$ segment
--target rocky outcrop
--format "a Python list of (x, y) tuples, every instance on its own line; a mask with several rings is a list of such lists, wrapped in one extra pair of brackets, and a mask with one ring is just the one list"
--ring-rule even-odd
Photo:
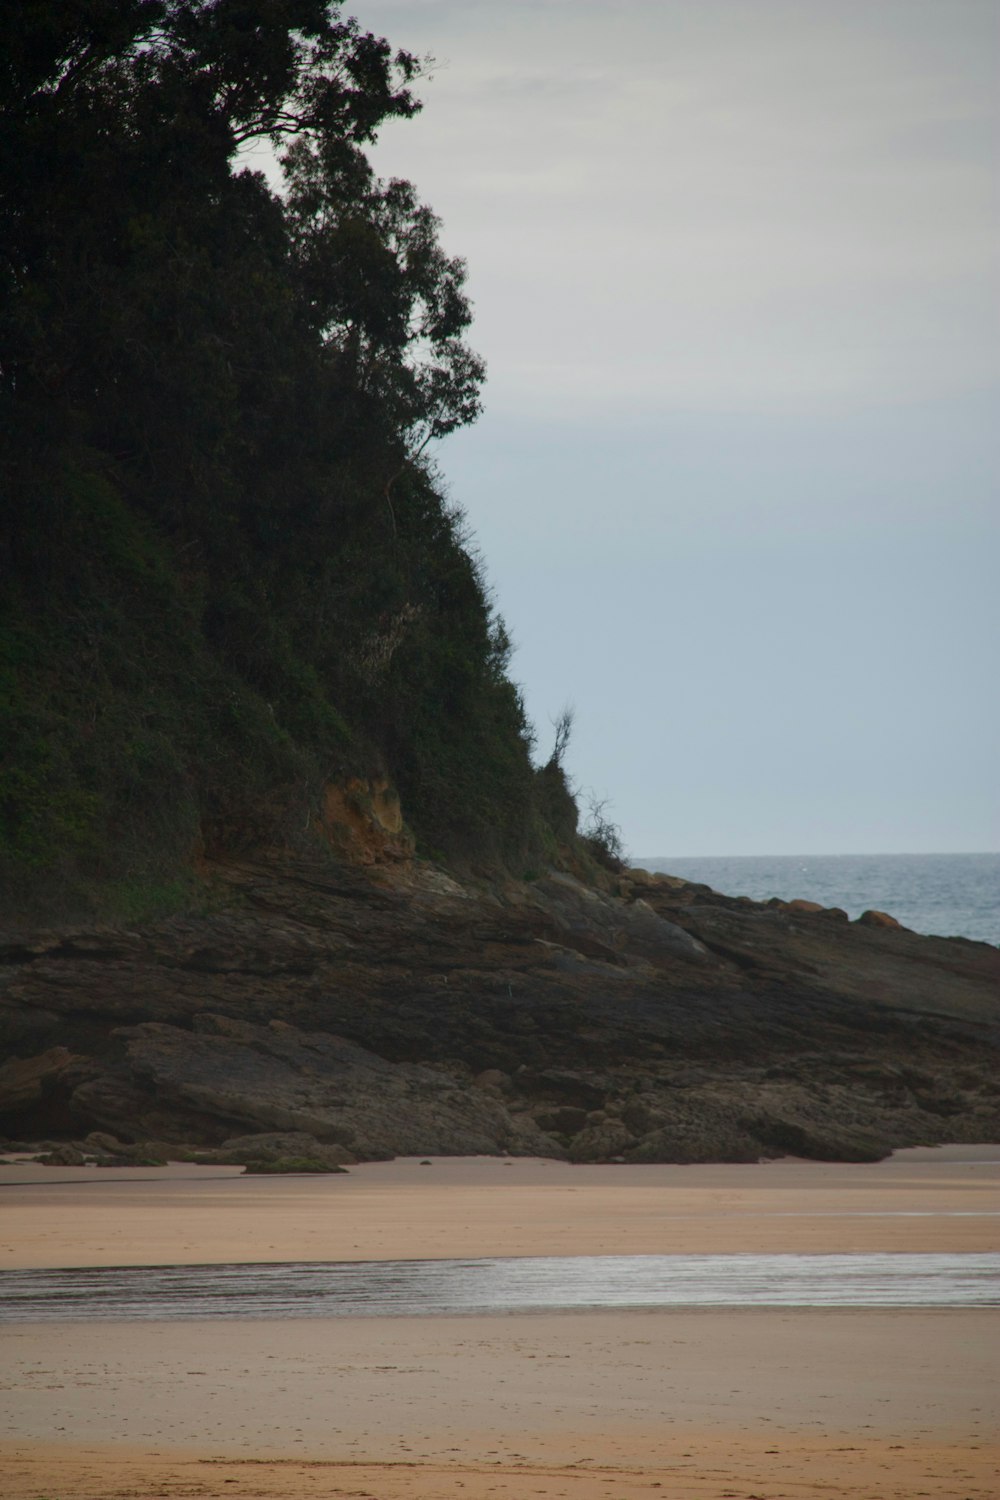
[(120, 1143), (154, 1143), (142, 1160), (193, 1147), (243, 1162), (315, 1161), (317, 1170), (395, 1154), (545, 1154), (581, 1161), (737, 1161), (784, 1153), (863, 1160), (917, 1142), (1000, 1139), (998, 1048), (1000, 951), (985, 944), (916, 936), (878, 912), (856, 922), (808, 903), (733, 899), (671, 877), (631, 871), (601, 891), (557, 872), (530, 883), (461, 880), (409, 860), (400, 855), (373, 866), (283, 857), (214, 868), (212, 911), (139, 928), (7, 933), (0, 947), (0, 1129), (10, 1137), (80, 1139), (95, 1130)]
[[(124, 1030), (130, 1077), (144, 1083), (159, 1110), (170, 1106), (179, 1122), (189, 1110), (196, 1121), (209, 1118), (224, 1126), (240, 1121), (275, 1131), (298, 1132), (319, 1142), (337, 1145), (356, 1156), (371, 1159), (418, 1153), (477, 1154), (511, 1149), (536, 1154), (560, 1153), (558, 1146), (529, 1119), (515, 1123), (503, 1105), (483, 1091), (459, 1087), (447, 1072), (404, 1062), (392, 1063), (343, 1038), (322, 1032), (306, 1032), (274, 1019), (265, 1027), (208, 1014), (196, 1016), (192, 1031), (155, 1022)], [(142, 1133), (142, 1122), (134, 1119), (128, 1095), (122, 1116), (104, 1123)]]
[(868, 909), (857, 919), (860, 924), (866, 926), (900, 929), (901, 924), (894, 918), (885, 912), (875, 909)]

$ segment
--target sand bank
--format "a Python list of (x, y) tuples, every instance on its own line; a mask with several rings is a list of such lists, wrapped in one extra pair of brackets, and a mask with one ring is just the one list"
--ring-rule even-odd
[(388, 1259), (503, 1255), (832, 1252), (991, 1250), (1000, 1245), (1000, 1148), (990, 1146), (911, 1150), (872, 1165), (779, 1161), (756, 1165), (664, 1166), (571, 1166), (553, 1161), (437, 1158), (427, 1167), (412, 1159), (360, 1165), (341, 1177), (244, 1178), (238, 1168), (129, 1169), (0, 1167), (0, 1268)]

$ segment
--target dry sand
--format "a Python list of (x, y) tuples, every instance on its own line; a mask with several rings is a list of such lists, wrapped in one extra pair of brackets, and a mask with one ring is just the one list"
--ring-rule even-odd
[[(976, 1310), (826, 1311), (749, 1309), (444, 1318), (10, 1325), (3, 1331), (1, 1491), (8, 1500), (252, 1496), (286, 1500), (349, 1495), (359, 1500), (723, 1500), (798, 1500), (823, 1495), (863, 1500), (994, 1500), (1000, 1492), (1000, 1445), (993, 1420), (1000, 1373), (1000, 1312)], [(6, 1266), (409, 1257), (444, 1255), (773, 1250), (977, 1250), (997, 1248), (997, 1148), (908, 1152), (873, 1167), (778, 1162), (755, 1167), (579, 1167), (491, 1160), (376, 1163), (329, 1179), (244, 1179), (186, 1168), (172, 1176), (10, 1167), (0, 1190), (0, 1226)]]
[(239, 1168), (97, 1169), (0, 1166), (0, 1268), (194, 1263), (306, 1261), (565, 1254), (834, 1252), (988, 1250), (998, 1245), (1000, 1146), (920, 1149), (871, 1165), (779, 1161), (752, 1165), (668, 1166), (572, 1166), (552, 1161), (436, 1157), (428, 1167), (413, 1158), (356, 1166), (346, 1175), (319, 1177), (243, 1177)]

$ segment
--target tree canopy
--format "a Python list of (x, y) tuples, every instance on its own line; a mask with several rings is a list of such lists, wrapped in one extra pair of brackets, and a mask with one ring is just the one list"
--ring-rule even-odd
[[(197, 438), (224, 439), (236, 420), (231, 396), (267, 405), (261, 375), (296, 342), (318, 365), (346, 408), (378, 407), (379, 421), (410, 445), (445, 433), (478, 415), (483, 365), (460, 341), (472, 315), (463, 287), (466, 267), (439, 247), (438, 221), (407, 182), (378, 182), (362, 150), (387, 118), (412, 115), (418, 107), (409, 87), (420, 65), (317, 0), (77, 0), (70, 4), (28, 0), (2, 12), (0, 46), (6, 62), (0, 103), (3, 321), (0, 325), (0, 378), (7, 398), (86, 425), (86, 435), (125, 459), (142, 450), (175, 452), (175, 433), (164, 446), (161, 428), (183, 412)], [(264, 138), (283, 150), (288, 190), (278, 198), (260, 175), (240, 166), (242, 147)], [(148, 392), (145, 403), (120, 398), (141, 384)]]

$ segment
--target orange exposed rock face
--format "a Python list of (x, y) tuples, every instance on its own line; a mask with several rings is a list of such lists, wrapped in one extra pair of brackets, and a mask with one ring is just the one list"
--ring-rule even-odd
[(332, 848), (349, 862), (363, 866), (377, 865), (386, 861), (409, 859), (413, 852), (413, 840), (405, 830), (399, 796), (389, 781), (383, 778), (371, 780), (352, 778), (343, 785), (330, 783), (324, 791), (322, 815), (323, 832)]

